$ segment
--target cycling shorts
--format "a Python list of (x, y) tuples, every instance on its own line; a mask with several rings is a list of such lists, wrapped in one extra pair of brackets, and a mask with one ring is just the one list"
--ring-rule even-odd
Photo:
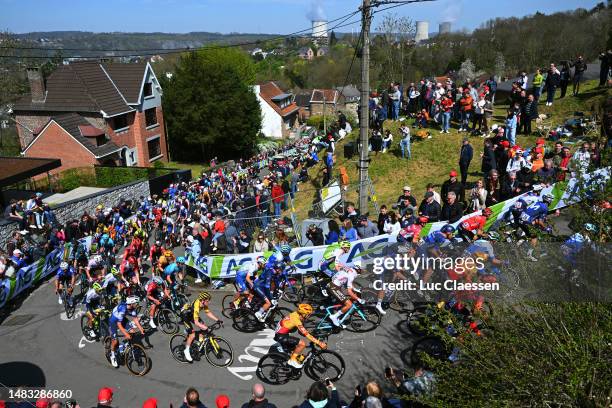
[(537, 236), (538, 227), (532, 224), (529, 224), (521, 222), (518, 226), (525, 233), (528, 238), (536, 238)]
[(272, 296), (271, 291), (269, 287), (255, 286), (254, 289), (255, 293), (263, 299), (272, 300)]
[(330, 282), (327, 286), (328, 289), (331, 295), (340, 302), (345, 302), (348, 298), (348, 296), (345, 289), (342, 288), (337, 286)]
[(287, 353), (293, 352), (299, 343), (300, 339), (296, 337), (289, 334), (284, 334), (276, 333), (274, 339), (274, 340), (280, 344)]
[[(111, 336), (112, 339), (116, 339), (118, 336), (118, 325), (119, 321), (111, 318), (109, 321), (109, 328)], [(135, 324), (127, 319), (122, 320), (122, 324), (126, 330), (126, 331), (130, 332), (132, 330), (136, 328)]]

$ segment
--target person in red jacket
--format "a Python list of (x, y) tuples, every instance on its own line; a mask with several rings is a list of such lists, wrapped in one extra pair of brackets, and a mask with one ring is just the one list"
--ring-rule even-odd
[(468, 88), (463, 90), (463, 95), (459, 102), (461, 115), (461, 124), (459, 132), (465, 131), (469, 131), (469, 124), (470, 118), (472, 114), (474, 101), (469, 92)]
[(273, 182), (271, 191), (271, 195), (274, 205), (274, 212), (276, 217), (280, 217), (281, 213), (281, 207), (283, 200), (284, 192), (282, 188), (278, 183), (274, 182)]
[(213, 227), (213, 235), (212, 240), (213, 246), (213, 250), (217, 250), (217, 246), (218, 240), (223, 234), (224, 236), (226, 224), (225, 226), (225, 221), (223, 220), (221, 215), (217, 215), (216, 220)]

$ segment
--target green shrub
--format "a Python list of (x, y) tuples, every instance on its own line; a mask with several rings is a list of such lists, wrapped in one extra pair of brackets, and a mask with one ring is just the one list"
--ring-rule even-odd
[[(307, 120), (307, 125), (316, 127), (317, 129), (322, 130), (323, 130), (324, 122), (324, 116), (322, 115), (312, 115), (314, 116), (310, 116)], [(327, 126), (328, 126), (336, 121), (337, 119), (335, 116), (331, 115), (325, 115), (325, 119)]]

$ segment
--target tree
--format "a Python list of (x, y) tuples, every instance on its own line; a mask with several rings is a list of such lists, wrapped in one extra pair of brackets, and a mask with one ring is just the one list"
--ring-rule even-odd
[(169, 133), (169, 143), (172, 156), (178, 160), (193, 161), (201, 161), (217, 156), (222, 160), (248, 156), (253, 152), (261, 125), (261, 113), (258, 101), (252, 87), (255, 77), (255, 68), (250, 58), (240, 50), (227, 48), (192, 52), (181, 56), (172, 79), (161, 78), (164, 91), (163, 106)]
[(494, 74), (499, 78), (500, 78), (505, 75), (506, 67), (505, 58), (501, 52), (496, 53), (495, 62), (495, 67)]
[(329, 45), (330, 47), (334, 46), (337, 42), (337, 37), (334, 31), (332, 29), (329, 40)]
[(405, 66), (411, 54), (409, 51), (408, 40), (415, 34), (415, 25), (413, 21), (406, 17), (400, 17), (395, 14), (390, 13), (385, 15), (376, 29), (378, 35), (374, 37), (372, 52), (373, 56), (372, 60), (379, 65), (381, 76), (380, 81), (387, 83), (391, 81), (399, 81), (403, 83), (405, 72)]
[(475, 75), (475, 67), (472, 61), (469, 58), (461, 63), (461, 67), (457, 73), (457, 79), (461, 82), (466, 82), (474, 79)]

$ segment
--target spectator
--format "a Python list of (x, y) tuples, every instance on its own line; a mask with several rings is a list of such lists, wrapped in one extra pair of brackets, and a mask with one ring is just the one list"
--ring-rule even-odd
[(382, 152), (384, 153), (388, 152), (387, 151), (391, 146), (393, 140), (393, 136), (390, 130), (387, 129), (385, 132), (385, 135), (383, 139), (383, 145)]
[(542, 86), (544, 79), (540, 69), (536, 69), (536, 73), (534, 75), (532, 83), (533, 86), (532, 91), (533, 96), (534, 94), (534, 98), (537, 102), (539, 99), (541, 94)]
[(426, 192), (432, 192), (433, 194), (434, 200), (440, 204), (441, 206), (441, 197), (439, 193), (435, 191), (434, 185), (432, 183), (428, 183), (426, 186)]
[(194, 388), (188, 388), (184, 399), (183, 403), (180, 408), (206, 408), (204, 404), (200, 400), (198, 391)]
[(416, 200), (411, 194), (411, 186), (404, 186), (402, 195), (399, 196), (397, 200), (397, 206), (400, 211), (400, 215), (403, 216), (410, 207), (414, 211), (417, 205)]
[(562, 149), (562, 153), (561, 157), (557, 166), (558, 174), (557, 181), (565, 181), (566, 175), (569, 171), (570, 166), (572, 157), (569, 147), (565, 146)]
[(508, 109), (505, 121), (505, 137), (509, 142), (511, 146), (516, 145), (516, 133), (518, 121), (517, 117), (513, 109)]
[(424, 198), (420, 204), (419, 209), (419, 215), (423, 216), (428, 218), (430, 222), (435, 222), (439, 221), (441, 212), (441, 207), (439, 203), (435, 199), (434, 193), (428, 190), (425, 194)]
[(277, 408), (274, 404), (268, 402), (268, 401), (265, 397), (265, 387), (261, 384), (257, 383), (252, 386), (252, 399), (248, 402), (242, 405), (242, 408)]
[(561, 141), (557, 141), (556, 143), (555, 141), (554, 149), (550, 151), (545, 153), (545, 159), (549, 159), (553, 160), (553, 165), (557, 166), (561, 159), (562, 155), (563, 146), (563, 142)]
[(581, 148), (577, 150), (574, 154), (572, 158), (572, 164), (578, 172), (583, 173), (587, 171), (590, 164), (590, 145), (588, 142), (584, 142), (581, 147)]
[(584, 73), (587, 69), (587, 65), (582, 56), (578, 56), (577, 60), (571, 65), (574, 67), (573, 86), (573, 96), (577, 96), (580, 90), (580, 83), (582, 79)]
[(218, 396), (217, 397), (215, 401), (216, 405), (217, 408), (230, 408), (230, 400), (228, 396), (223, 394)]
[(465, 186), (467, 180), (469, 167), (471, 161), (473, 156), (473, 149), (467, 137), (462, 140), (463, 142), (460, 151), (459, 165), (461, 174), (461, 183)]
[(324, 244), (324, 240), (323, 233), (322, 229), (316, 226), (316, 224), (310, 224), (308, 231), (306, 233), (306, 238), (311, 242), (313, 246), (317, 246), (322, 245)]
[(340, 235), (345, 239), (351, 242), (355, 241), (359, 239), (359, 237), (356, 230), (353, 226), (353, 224), (349, 218), (347, 218), (343, 221), (342, 225), (343, 224), (341, 228), (340, 229)]
[(359, 223), (357, 227), (357, 233), (361, 239), (373, 237), (379, 235), (379, 230), (376, 224), (371, 221), (365, 216), (361, 216), (359, 219)]
[(383, 230), (386, 234), (390, 234), (393, 235), (397, 233), (398, 233), (401, 228), (401, 226), (398, 218), (395, 212), (390, 210), (388, 219), (386, 220), (384, 225)]
[(514, 170), (506, 174), (502, 183), (500, 194), (501, 200), (507, 200), (516, 196), (520, 194), (521, 190), (517, 178), (517, 174)]
[(464, 89), (463, 94), (459, 102), (461, 115), (461, 125), (459, 129), (459, 132), (465, 131), (469, 131), (469, 122), (472, 114), (473, 106), (474, 102), (469, 89)]
[(481, 164), (481, 172), (484, 174), (488, 174), (490, 170), (495, 169), (497, 164), (496, 163), (496, 159), (494, 151), (490, 140), (484, 140), (484, 148), (481, 154), (482, 161)]
[(539, 183), (542, 183), (547, 185), (551, 185), (557, 181), (557, 170), (553, 166), (553, 159), (545, 159), (544, 162), (544, 167), (543, 167), (537, 171), (537, 179)]
[(484, 115), (482, 120), (483, 128), (483, 133), (485, 134), (489, 132), (489, 124), (492, 123), (492, 118), (494, 110), (492, 101), (488, 99), (485, 99), (485, 103), (483, 109)]
[(506, 173), (517, 172), (528, 164), (523, 156), (524, 151), (520, 148), (516, 148), (513, 155), (508, 162), (506, 168)]
[(453, 100), (451, 91), (448, 91), (447, 94), (442, 97), (441, 105), (442, 113), (442, 128), (441, 133), (449, 133), (451, 116), (453, 108), (455, 104)]
[(275, 217), (280, 217), (282, 210), (282, 204), (284, 200), (283, 197), (284, 193), (281, 186), (279, 186), (276, 182), (272, 182), (271, 197), (273, 201), (274, 207), (274, 213)]
[(482, 210), (486, 207), (486, 203), (487, 191), (485, 188), (483, 179), (476, 180), (476, 182), (470, 193), (470, 197), (469, 210), (470, 213)]
[(399, 118), (400, 103), (401, 97), (401, 93), (397, 84), (396, 84), (392, 86), (390, 94), (390, 98), (392, 102), (392, 112), (391, 119), (396, 122)]
[(236, 240), (236, 244), (238, 251), (238, 253), (242, 254), (249, 253), (250, 245), (251, 241), (251, 237), (249, 237), (244, 229), (240, 230), (238, 238)]
[(402, 138), (400, 142), (400, 146), (402, 157), (403, 158), (407, 157), (411, 160), (411, 139), (410, 128), (405, 124), (400, 127), (400, 131), (402, 136)]
[(385, 396), (380, 386), (375, 381), (371, 381), (366, 384), (362, 394), (361, 387), (356, 388), (355, 396), (348, 408), (361, 408), (365, 402), (365, 407), (395, 408), (401, 408), (405, 406), (400, 399), (390, 399)]
[(311, 385), (306, 397), (306, 400), (299, 405), (299, 408), (341, 408), (338, 392), (333, 384), (327, 386), (322, 382), (317, 381)]
[(599, 86), (602, 87), (605, 85), (609, 76), (610, 69), (612, 66), (612, 50), (608, 50), (607, 52), (601, 52), (598, 57), (600, 61), (600, 65)]
[(524, 130), (524, 135), (530, 135), (532, 131), (531, 124), (532, 126), (532, 121), (538, 117), (537, 103), (533, 95), (529, 95), (526, 103), (522, 106), (521, 121), (521, 125)]
[(326, 237), (325, 243), (326, 245), (330, 245), (339, 241), (341, 232), (339, 226), (335, 220), (329, 220), (328, 223), (328, 229), (329, 231)]
[(448, 193), (452, 191), (456, 196), (459, 201), (464, 201), (464, 187), (457, 179), (457, 173), (454, 169), (449, 174), (449, 179), (444, 182), (441, 189), (441, 197), (447, 197)]
[(257, 253), (262, 252), (266, 252), (270, 250), (270, 245), (269, 241), (265, 238), (264, 234), (260, 232), (257, 237), (257, 238), (254, 243), (253, 251)]
[[(486, 102), (484, 94), (480, 94), (474, 104), (474, 112), (472, 120), (472, 126), (473, 134), (479, 134), (483, 131), (484, 114), (484, 110)], [(477, 131), (476, 126), (479, 126)], [(486, 124), (485, 127), (486, 129)]]
[(564, 61), (561, 65), (560, 75), (559, 77), (560, 99), (565, 96), (570, 79), (571, 73), (570, 63), (568, 61)]
[(533, 190), (534, 178), (534, 174), (531, 169), (531, 166), (525, 166), (517, 173), (517, 177), (519, 188), (519, 195), (529, 191)]
[(98, 395), (98, 403), (96, 408), (111, 408), (112, 406), (113, 394), (113, 390), (112, 389), (108, 387), (104, 387), (99, 390)]
[(430, 118), (429, 114), (426, 109), (421, 109), (421, 110), (417, 115), (415, 120), (414, 127), (418, 127), (419, 129), (428, 127), (428, 122)]
[(387, 219), (389, 218), (387, 206), (383, 204), (382, 206), (381, 204), (380, 211), (378, 217), (377, 223), (377, 227), (379, 231), (379, 234), (382, 234), (384, 231), (384, 225)]
[(486, 190), (487, 190), (486, 206), (489, 207), (501, 201), (501, 189), (499, 177), (499, 172), (494, 169), (490, 171), (485, 183)]
[(340, 218), (341, 222), (348, 218), (353, 224), (357, 224), (359, 216), (360, 215), (358, 210), (357, 210), (353, 204), (348, 204), (345, 212)]
[(143, 404), (142, 408), (157, 408), (157, 399), (153, 398), (148, 398)]
[(547, 94), (547, 99), (546, 106), (552, 106), (556, 89), (560, 82), (560, 71), (556, 68), (555, 64), (551, 63), (545, 81), (545, 87)]
[(497, 88), (497, 83), (494, 76), (492, 76), (485, 82), (489, 89), (490, 90), (489, 97), (490, 100), (493, 104), (495, 101), (495, 96)]
[(447, 194), (447, 200), (442, 208), (440, 220), (443, 221), (448, 221), (449, 223), (453, 223), (459, 220), (463, 215), (463, 207), (461, 203), (457, 201), (457, 197), (454, 191), (449, 191)]

